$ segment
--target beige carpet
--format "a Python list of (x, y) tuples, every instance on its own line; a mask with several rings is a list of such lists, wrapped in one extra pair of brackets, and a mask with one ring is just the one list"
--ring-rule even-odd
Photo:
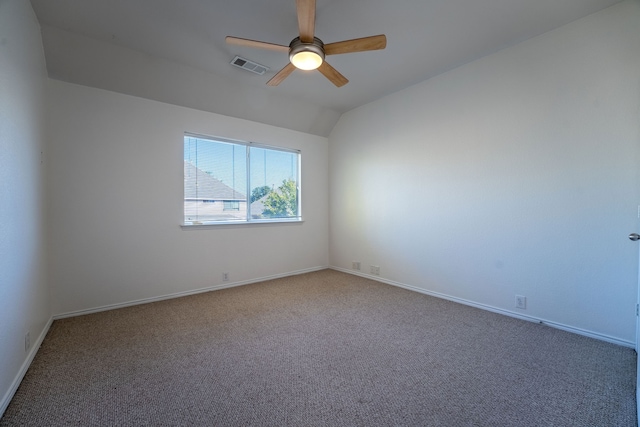
[(0, 426), (186, 426), (520, 426), (636, 426), (634, 350), (442, 300), (335, 271), (324, 271), (54, 322), (29, 371), (1, 421)]

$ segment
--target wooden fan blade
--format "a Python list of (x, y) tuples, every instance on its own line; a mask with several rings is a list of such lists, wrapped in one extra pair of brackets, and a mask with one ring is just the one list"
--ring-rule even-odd
[(296, 0), (300, 40), (304, 43), (312, 43), (314, 39), (315, 24), (316, 4), (316, 0)]
[(339, 87), (343, 86), (348, 83), (348, 79), (341, 74), (334, 68), (325, 61), (324, 60), (318, 69), (321, 73), (335, 85)]
[(244, 46), (279, 51), (288, 52), (290, 47), (281, 45), (265, 42), (235, 37), (227, 36), (225, 39), (228, 44)]
[(368, 37), (361, 38), (326, 44), (324, 47), (325, 55), (331, 55), (365, 51), (376, 50), (380, 50), (386, 48), (386, 35), (377, 35)]
[(296, 68), (293, 64), (289, 63), (288, 64), (271, 78), (267, 83), (267, 85), (272, 86), (276, 86), (278, 85), (296, 69)]

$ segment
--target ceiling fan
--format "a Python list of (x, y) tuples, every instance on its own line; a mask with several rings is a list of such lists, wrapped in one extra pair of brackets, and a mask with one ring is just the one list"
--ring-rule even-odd
[(294, 38), (288, 46), (265, 42), (229, 36), (226, 37), (226, 42), (231, 44), (266, 49), (277, 51), (288, 52), (290, 62), (266, 83), (270, 86), (277, 86), (297, 68), (303, 70), (317, 70), (339, 88), (349, 81), (334, 68), (325, 61), (325, 56), (331, 55), (384, 49), (386, 45), (386, 35), (379, 35), (325, 44), (318, 38), (314, 36), (316, 8), (316, 0), (296, 0), (299, 33), (299, 37)]

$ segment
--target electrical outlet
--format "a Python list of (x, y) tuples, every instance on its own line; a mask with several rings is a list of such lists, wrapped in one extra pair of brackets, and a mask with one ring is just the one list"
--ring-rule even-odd
[(24, 340), (24, 345), (25, 353), (28, 352), (28, 351), (30, 347), (30, 334), (28, 331), (25, 335)]
[(224, 272), (223, 274), (222, 272), (222, 278), (223, 282), (225, 282), (229, 281), (229, 274), (228, 272)]
[(352, 269), (355, 270), (359, 271), (361, 270), (361, 266), (360, 262), (356, 261), (353, 261), (352, 264)]
[(521, 309), (526, 309), (526, 297), (521, 295), (516, 295), (515, 303), (515, 307)]
[(370, 273), (374, 275), (380, 275), (380, 267), (378, 266), (371, 265), (370, 268)]

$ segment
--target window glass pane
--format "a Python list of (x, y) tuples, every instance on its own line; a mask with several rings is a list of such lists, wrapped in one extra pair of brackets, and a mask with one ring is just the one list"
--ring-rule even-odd
[(285, 218), (296, 218), (300, 216), (299, 209), (299, 189), (298, 176), (299, 166), (298, 162), (299, 154), (290, 152), (275, 150), (259, 147), (250, 147), (250, 178), (251, 182), (250, 209), (252, 219)]
[(216, 221), (223, 221), (246, 220), (247, 208), (246, 190), (247, 186), (246, 147), (242, 145), (209, 140), (195, 137), (185, 136), (184, 141), (184, 219), (185, 223), (198, 223)]

